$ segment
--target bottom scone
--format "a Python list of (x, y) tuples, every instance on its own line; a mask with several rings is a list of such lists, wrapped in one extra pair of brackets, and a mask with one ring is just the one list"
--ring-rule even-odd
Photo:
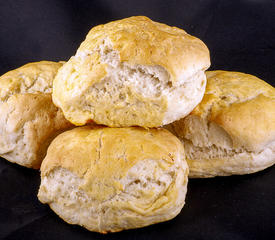
[(126, 229), (137, 228), (164, 221), (174, 218), (181, 210), (184, 204), (187, 189), (188, 167), (185, 158), (183, 146), (179, 140), (165, 129), (122, 128), (92, 127), (87, 126), (74, 129), (61, 134), (51, 143), (41, 167), (41, 184), (38, 195), (40, 201), (47, 204), (62, 218), (68, 223), (81, 225), (89, 230), (103, 233), (120, 231)]

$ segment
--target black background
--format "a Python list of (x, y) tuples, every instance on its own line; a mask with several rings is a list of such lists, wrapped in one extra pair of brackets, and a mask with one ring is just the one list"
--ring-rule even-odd
[[(59, 0), (0, 0), (0, 75), (29, 62), (44, 60), (68, 60), (74, 53), (91, 27), (114, 20), (134, 15), (145, 15), (156, 21), (162, 22), (185, 29), (189, 33), (202, 39), (210, 49), (212, 65), (211, 69), (231, 70), (249, 73), (257, 76), (275, 86), (275, 1), (260, 0), (224, 1), (215, 0), (187, 1), (179, 1), (171, 0), (167, 1), (153, 0), (126, 1), (118, 0), (87, 1)], [(40, 182), (38, 171), (24, 168), (0, 159), (0, 239), (137, 239), (235, 239), (274, 239), (275, 233), (275, 168), (272, 167), (256, 174), (242, 176), (220, 177), (212, 179), (191, 179), (189, 183), (186, 204), (181, 213), (171, 221), (140, 229), (126, 231), (119, 233), (104, 235), (90, 232), (78, 226), (73, 226), (65, 223), (60, 219), (45, 205), (40, 204), (36, 196)]]

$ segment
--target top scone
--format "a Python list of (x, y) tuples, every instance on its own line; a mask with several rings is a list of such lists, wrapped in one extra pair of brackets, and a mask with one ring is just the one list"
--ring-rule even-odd
[(139, 16), (124, 19), (97, 26), (91, 29), (85, 40), (81, 45), (76, 53), (59, 71), (54, 81), (53, 88), (53, 102), (62, 109), (65, 117), (75, 125), (83, 125), (88, 122), (92, 121), (112, 127), (123, 127), (136, 125), (146, 127), (155, 127), (170, 123), (187, 115), (201, 100), (205, 91), (206, 79), (204, 71), (210, 66), (209, 51), (202, 41), (188, 34), (183, 30), (152, 21), (148, 17)]

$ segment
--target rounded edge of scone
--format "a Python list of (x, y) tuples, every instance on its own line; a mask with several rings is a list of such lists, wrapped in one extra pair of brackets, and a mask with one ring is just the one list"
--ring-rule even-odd
[(63, 64), (63, 62), (40, 61), (26, 64), (16, 69), (9, 71), (0, 77), (0, 156), (11, 162), (27, 167), (38, 169), (46, 153), (47, 148), (53, 138), (61, 132), (72, 127), (72, 124), (66, 120), (61, 110), (53, 104), (51, 95), (53, 78), (54, 78), (58, 70)]
[(12, 70), (0, 76), (0, 102), (4, 102), (8, 100), (9, 97), (15, 94), (36, 93), (52, 93), (53, 80), (57, 73), (59, 68), (65, 63), (63, 62), (42, 61), (38, 62), (34, 62), (28, 63), (18, 68)]
[(42, 161), (46, 154), (47, 148), (52, 140), (61, 132), (72, 127), (71, 123), (65, 119), (62, 110), (53, 105), (52, 101), (51, 94), (46, 94), (29, 93), (25, 94), (17, 94), (13, 95), (5, 102), (0, 105), (0, 134), (1, 138), (0, 145), (0, 156), (11, 162), (27, 167), (37, 169), (40, 167)]
[(189, 177), (198, 178), (247, 174), (257, 172), (271, 166), (275, 163), (275, 89), (264, 81), (252, 75), (243, 73), (217, 70), (219, 71), (206, 71), (207, 79), (206, 91), (202, 102), (186, 117), (165, 127), (181, 139), (184, 145), (187, 160), (190, 170)]
[(38, 195), (39, 200), (43, 203), (47, 203), (63, 220), (71, 224), (78, 224), (92, 231), (104, 233), (142, 227), (172, 219), (179, 213), (184, 205), (188, 178), (188, 167), (184, 157), (184, 150), (180, 141), (165, 129), (152, 129), (148, 130), (136, 127), (126, 128), (89, 127), (84, 126), (65, 132), (56, 137), (50, 146), (41, 167), (41, 183)]
[(60, 69), (54, 81), (53, 92), (53, 102), (62, 109), (66, 118), (76, 125), (84, 125), (87, 121), (92, 120), (99, 124), (103, 124), (112, 127), (126, 127), (131, 126), (154, 127), (162, 126), (185, 116), (201, 101), (205, 89), (206, 79), (204, 71), (210, 66), (209, 51), (203, 42), (178, 28), (155, 22), (146, 17), (138, 16), (115, 21), (92, 28), (74, 56)]

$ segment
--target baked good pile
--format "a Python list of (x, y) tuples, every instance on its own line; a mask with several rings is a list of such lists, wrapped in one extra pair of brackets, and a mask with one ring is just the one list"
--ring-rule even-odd
[(178, 215), (184, 206), (187, 189), (188, 177), (201, 178), (253, 173), (271, 166), (275, 163), (275, 89), (259, 78), (248, 74), (226, 71), (206, 71), (210, 66), (209, 50), (202, 41), (178, 28), (155, 22), (146, 17), (136, 16), (112, 22), (92, 28), (74, 55), (66, 62), (55, 62), (45, 61), (27, 64), (0, 76), (0, 156), (11, 162), (41, 170), (41, 183), (38, 194), (39, 201), (47, 204), (67, 223), (80, 225), (91, 231), (106, 233), (142, 227), (169, 220)]

